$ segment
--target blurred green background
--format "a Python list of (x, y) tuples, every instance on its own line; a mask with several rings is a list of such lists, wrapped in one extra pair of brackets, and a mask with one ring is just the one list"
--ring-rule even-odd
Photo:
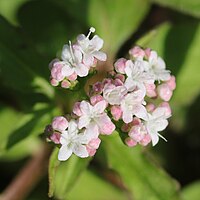
[[(108, 54), (109, 60), (104, 66), (108, 66), (118, 58), (127, 55), (128, 50), (134, 45), (153, 48), (164, 58), (168, 67), (177, 79), (177, 87), (171, 102), (173, 113), (169, 126), (164, 134), (168, 141), (166, 144), (162, 139), (155, 148), (148, 147), (144, 148), (137, 147), (132, 149), (125, 147), (117, 137), (113, 136), (106, 138), (94, 159), (90, 160), (84, 160), (73, 157), (68, 161), (61, 164), (56, 159), (56, 149), (51, 157), (49, 172), (51, 180), (50, 185), (50, 195), (54, 194), (54, 199), (85, 200), (121, 200), (125, 199), (144, 200), (200, 200), (200, 86), (200, 0), (194, 0), (0, 0), (0, 135), (0, 194), (10, 184), (16, 175), (33, 155), (37, 155), (43, 146), (44, 138), (42, 134), (45, 126), (51, 122), (53, 116), (62, 114), (69, 110), (67, 106), (70, 101), (69, 96), (73, 94), (62, 89), (52, 88), (49, 83), (49, 73), (48, 65), (51, 60), (60, 54), (63, 44), (74, 39), (80, 33), (87, 33), (89, 27), (94, 26), (98, 35), (104, 39), (104, 50)], [(49, 199), (47, 169), (44, 174), (25, 199), (29, 200), (42, 200)]]

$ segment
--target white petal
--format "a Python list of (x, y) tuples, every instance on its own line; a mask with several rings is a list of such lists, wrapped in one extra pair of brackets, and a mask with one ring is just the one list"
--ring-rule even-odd
[(129, 123), (133, 120), (133, 116), (132, 112), (129, 111), (125, 109), (126, 110), (123, 110), (122, 118), (125, 123)]
[(165, 108), (161, 107), (159, 107), (155, 109), (152, 113), (153, 118), (158, 118), (163, 116), (164, 118), (165, 114), (165, 110), (166, 112)]
[(94, 49), (98, 51), (99, 50), (103, 47), (103, 40), (98, 36), (96, 35), (91, 39), (90, 43), (92, 47), (92, 49)]
[(74, 120), (70, 120), (68, 126), (68, 134), (71, 134), (69, 135), (73, 134), (77, 134), (78, 132), (78, 126), (76, 121)]
[(148, 116), (147, 117), (147, 112), (144, 106), (140, 104), (136, 104), (133, 108), (133, 114), (137, 116), (136, 117), (146, 120), (147, 120)]
[(88, 157), (89, 155), (85, 146), (78, 143), (74, 145), (73, 148), (73, 153), (78, 156), (82, 158)]
[(84, 54), (83, 58), (83, 62), (86, 66), (91, 67), (92, 66), (94, 62), (94, 58), (92, 54)]
[(104, 52), (100, 51), (95, 51), (93, 54), (94, 57), (101, 61), (106, 61), (107, 57), (107, 56)]
[(129, 77), (128, 77), (125, 82), (124, 85), (127, 89), (129, 91), (133, 91), (136, 87), (137, 85), (135, 81), (133, 81), (133, 79)]
[(62, 74), (65, 76), (69, 76), (73, 74), (74, 72), (74, 68), (70, 67), (70, 65), (66, 63), (65, 63), (62, 69)]
[(154, 134), (150, 134), (152, 141), (152, 145), (154, 146), (158, 143), (159, 139), (159, 137), (157, 133), (152, 133)]
[(156, 128), (157, 131), (162, 131), (167, 127), (168, 123), (169, 122), (165, 119), (161, 120), (159, 120), (157, 124), (157, 128), (156, 126), (157, 130)]
[(91, 113), (92, 107), (88, 102), (84, 101), (83, 100), (80, 104), (80, 109), (83, 114), (90, 114)]
[(80, 117), (78, 123), (79, 130), (80, 129), (84, 127), (87, 127), (91, 120), (87, 115), (84, 115)]
[(60, 149), (58, 155), (58, 160), (63, 161), (67, 160), (72, 154), (72, 150), (70, 148), (69, 149), (67, 145), (63, 145)]
[(81, 63), (82, 61), (82, 55), (81, 51), (77, 49), (73, 49), (75, 60), (76, 63)]
[(77, 65), (75, 69), (75, 71), (78, 76), (83, 77), (87, 76), (89, 71), (88, 67), (83, 64), (81, 64), (81, 63)]
[(156, 67), (160, 69), (165, 69), (166, 67), (166, 65), (164, 61), (161, 57), (158, 57), (157, 63)]
[(107, 105), (106, 101), (104, 100), (101, 101), (94, 105), (93, 110), (93, 111), (95, 114), (99, 114), (103, 113)]
[(128, 77), (132, 77), (132, 74), (134, 66), (133, 62), (131, 60), (127, 60), (125, 66), (125, 72)]
[(64, 44), (61, 55), (62, 60), (67, 61), (71, 59), (71, 54), (69, 45), (66, 44), (65, 46)]

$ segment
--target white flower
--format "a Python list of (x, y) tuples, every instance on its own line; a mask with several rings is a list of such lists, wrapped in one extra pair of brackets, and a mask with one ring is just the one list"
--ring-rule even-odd
[(79, 128), (83, 128), (84, 127), (88, 128), (91, 127), (96, 126), (98, 127), (100, 132), (104, 134), (110, 134), (114, 131), (115, 127), (111, 120), (105, 112), (106, 111), (104, 111), (107, 105), (107, 102), (104, 100), (97, 103), (93, 106), (88, 103), (89, 102), (83, 101), (80, 104), (80, 109), (82, 113), (82, 115), (80, 116), (78, 124)]
[(155, 51), (151, 51), (150, 54), (148, 61), (149, 59), (149, 72), (153, 75), (155, 80), (162, 81), (166, 81), (170, 79), (170, 71), (168, 70), (166, 70), (166, 65), (162, 58), (160, 57), (158, 57), (157, 53)]
[(89, 156), (88, 152), (85, 145), (86, 145), (93, 139), (98, 137), (98, 129), (95, 129), (95, 127), (92, 129), (87, 129), (83, 132), (80, 132), (79, 128), (78, 130), (78, 125), (76, 121), (75, 120), (71, 120), (69, 123), (68, 130), (62, 132), (60, 140), (61, 145), (62, 145), (59, 151), (58, 158), (60, 161), (64, 161), (68, 159), (72, 154), (73, 153), (78, 156), (82, 158), (87, 157)]
[(103, 44), (103, 40), (100, 37), (96, 35), (90, 40), (89, 37), (91, 33), (95, 31), (94, 27), (90, 28), (90, 31), (86, 37), (84, 34), (82, 34), (77, 37), (77, 41), (79, 48), (79, 49), (83, 54), (83, 63), (88, 66), (91, 67), (94, 63), (94, 58), (95, 58), (101, 61), (105, 61), (107, 58), (106, 54), (104, 52), (100, 51), (98, 51), (102, 48)]
[(138, 88), (145, 92), (146, 94), (146, 90), (144, 84), (145, 83), (149, 84), (154, 82), (153, 78), (152, 77), (149, 73), (145, 72), (146, 67), (147, 63), (146, 61), (140, 61), (138, 60), (133, 63), (131, 60), (128, 60), (126, 63), (125, 72), (128, 77), (125, 82), (125, 84), (124, 84), (128, 91), (132, 91)]
[(153, 114), (148, 113), (148, 118), (144, 121), (146, 121), (145, 123), (147, 130), (151, 137), (153, 146), (154, 146), (158, 143), (159, 139), (159, 136), (165, 140), (166, 142), (166, 139), (157, 132), (162, 131), (167, 127), (168, 123), (167, 118), (170, 116), (166, 116), (166, 109), (161, 107), (157, 107), (152, 113)]
[(123, 85), (121, 86), (116, 86), (113, 84), (109, 84), (109, 83), (105, 85), (103, 89), (103, 96), (104, 98), (109, 104), (114, 105), (120, 105), (121, 102), (124, 97), (124, 96), (127, 92), (127, 90)]
[(144, 94), (142, 90), (137, 90), (133, 92), (126, 95), (124, 99), (122, 100), (121, 105), (122, 114), (122, 118), (125, 123), (130, 123), (133, 119), (134, 114), (137, 117), (142, 119), (146, 119), (147, 117), (147, 112), (145, 108), (142, 104), (144, 98)]
[(77, 47), (76, 45), (71, 46), (71, 42), (70, 41), (69, 45), (64, 45), (61, 56), (63, 61), (62, 60), (63, 65), (62, 74), (65, 76), (69, 76), (73, 74), (74, 73), (76, 73), (78, 76), (83, 77), (88, 75), (89, 69), (87, 66), (82, 63), (82, 59), (83, 57), (81, 52)]

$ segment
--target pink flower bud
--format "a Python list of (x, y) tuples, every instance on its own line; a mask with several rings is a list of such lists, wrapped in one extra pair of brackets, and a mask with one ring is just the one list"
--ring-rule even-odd
[(52, 69), (51, 70), (51, 74), (52, 78), (57, 80), (58, 81), (62, 81), (63, 80), (65, 76), (62, 74), (62, 70), (63, 66), (62, 62), (55, 62), (53, 65)]
[(151, 138), (149, 134), (145, 134), (144, 138), (138, 143), (142, 145), (142, 146), (146, 146), (147, 145), (151, 142)]
[(94, 138), (96, 139), (92, 139), (88, 144), (89, 146), (95, 149), (98, 149), (101, 142), (102, 141), (98, 138)]
[(103, 89), (103, 84), (100, 82), (96, 82), (93, 86), (92, 88), (94, 92), (99, 94), (102, 93)]
[(125, 80), (125, 76), (122, 74), (116, 74), (115, 77), (115, 79), (120, 79), (122, 83), (123, 81), (123, 84)]
[(75, 81), (77, 78), (77, 74), (75, 72), (66, 78), (68, 78), (68, 80), (73, 81)]
[(122, 111), (120, 107), (121, 106), (112, 106), (111, 109), (111, 113), (114, 119), (117, 121), (122, 117)]
[(146, 48), (144, 51), (145, 53), (145, 57), (148, 59), (149, 58), (151, 53), (151, 49), (150, 48)]
[(141, 126), (139, 125), (135, 126), (133, 126), (129, 132), (128, 134), (131, 138), (137, 142), (141, 141), (144, 137), (144, 134), (141, 133)]
[(109, 123), (106, 123), (101, 126), (100, 129), (101, 134), (105, 135), (109, 135), (112, 134), (115, 129), (115, 125), (110, 121)]
[(114, 81), (114, 85), (117, 86), (122, 86), (123, 84), (123, 82), (119, 79), (115, 79)]
[(131, 127), (130, 124), (125, 124), (125, 123), (121, 126), (121, 130), (124, 132), (128, 132), (129, 131)]
[(58, 86), (59, 82), (60, 81), (56, 81), (58, 80), (52, 78), (50, 81), (51, 85), (54, 86)]
[(156, 87), (154, 83), (150, 84), (145, 84), (146, 91), (146, 95), (151, 98), (154, 97), (158, 96), (157, 95), (156, 91)]
[(156, 106), (152, 103), (148, 103), (146, 106), (146, 110), (149, 112), (153, 112), (155, 110)]
[(61, 137), (60, 133), (56, 132), (55, 132), (50, 136), (50, 140), (56, 144), (60, 144), (60, 137)]
[(89, 156), (94, 156), (95, 152), (96, 154), (96, 149), (98, 149), (101, 141), (99, 138), (95, 138), (97, 139), (92, 139), (86, 146), (86, 148), (88, 152)]
[(81, 116), (82, 114), (82, 112), (80, 108), (80, 103), (82, 102), (76, 102), (74, 105), (73, 109), (73, 113), (78, 116)]
[(123, 58), (121, 58), (117, 60), (114, 64), (115, 69), (118, 73), (125, 74), (125, 64), (127, 60)]
[(95, 155), (96, 151), (96, 149), (92, 148), (91, 147), (86, 145), (86, 149), (89, 155), (90, 157), (91, 155), (91, 157)]
[(55, 58), (57, 59), (53, 59), (49, 64), (49, 69), (51, 70), (56, 62), (59, 62), (59, 59)]
[(129, 137), (128, 136), (125, 140), (126, 145), (130, 147), (133, 147), (137, 145), (137, 142), (131, 138)]
[(166, 117), (170, 117), (172, 112), (170, 106), (168, 102), (163, 102), (158, 106), (164, 108), (165, 108), (165, 115)]
[(91, 97), (90, 96), (90, 101), (93, 106), (99, 102), (105, 99), (100, 95), (96, 95)]
[(167, 81), (166, 82), (171, 90), (173, 91), (176, 87), (176, 81), (174, 76), (171, 76), (169, 80)]
[(133, 47), (133, 48), (129, 50), (129, 54), (135, 58), (143, 58), (145, 55), (145, 53), (143, 49), (138, 46), (137, 46)]
[(105, 86), (107, 84), (112, 84), (112, 79), (108, 78), (105, 78), (102, 82), (103, 86)]
[(171, 89), (169, 88), (168, 84), (164, 83), (160, 85), (157, 87), (157, 90), (159, 97), (165, 101), (169, 101), (172, 95), (173, 94)]
[(134, 117), (131, 123), (130, 124), (130, 125), (135, 126), (136, 125), (140, 125), (141, 124), (141, 120), (139, 118), (135, 117)]
[(64, 88), (68, 88), (72, 85), (71, 84), (69, 81), (65, 80), (64, 79), (61, 83), (61, 87)]
[(52, 125), (53, 129), (61, 132), (65, 130), (68, 126), (68, 122), (66, 118), (62, 116), (58, 116), (54, 118), (52, 122)]

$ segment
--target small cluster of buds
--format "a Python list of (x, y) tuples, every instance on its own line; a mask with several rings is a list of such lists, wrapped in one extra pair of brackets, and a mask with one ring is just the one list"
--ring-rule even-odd
[(67, 44), (63, 46), (63, 49), (61, 55), (61, 60), (57, 59), (54, 59), (49, 65), (49, 67), (51, 71), (51, 76), (50, 81), (52, 86), (58, 86), (60, 82), (61, 83), (61, 87), (65, 88), (69, 88), (73, 86), (77, 83), (76, 81), (78, 76), (83, 77), (87, 76), (91, 68), (93, 68), (96, 66), (97, 60), (104, 61), (106, 60), (106, 54), (100, 51), (103, 45), (103, 41), (100, 37), (96, 35), (90, 40), (89, 38), (91, 34), (92, 33), (96, 30), (92, 27), (86, 37), (84, 34), (82, 34), (78, 36), (76, 41), (73, 45), (69, 40), (69, 45)]
[[(58, 160), (67, 160), (73, 153), (80, 157), (84, 157), (93, 156), (98, 148), (101, 141), (99, 135), (110, 135), (117, 129), (124, 143), (130, 147), (132, 147), (138, 144), (145, 146), (151, 142), (153, 146), (157, 144), (160, 137), (166, 140), (159, 132), (164, 130), (168, 124), (168, 119), (171, 115), (171, 109), (168, 103), (176, 86), (175, 77), (170, 75), (170, 71), (166, 70), (165, 62), (158, 56), (156, 52), (148, 48), (146, 49), (136, 46), (129, 51), (130, 59), (120, 58), (114, 64), (114, 70), (107, 75), (109, 76), (100, 82), (95, 83), (90, 89), (88, 96), (88, 101), (84, 100), (74, 104), (73, 111), (68, 117), (59, 116), (54, 118), (52, 124), (47, 126), (46, 130), (49, 140), (60, 146)], [(99, 37), (96, 41), (94, 38), (90, 41), (87, 36), (82, 35), (77, 38), (78, 44), (74, 45), (74, 50), (70, 50), (69, 45), (67, 49), (69, 48), (67, 62), (74, 59), (72, 53), (76, 49), (82, 53), (81, 64), (85, 66), (92, 66), (97, 58), (104, 61), (106, 57), (104, 53), (98, 51), (102, 45), (98, 45)], [(61, 73), (64, 73), (66, 65), (62, 60), (53, 66), (62, 65)], [(73, 65), (74, 69), (73, 73), (80, 76), (79, 70)], [(94, 45), (99, 47), (94, 51)], [(93, 43), (88, 46), (88, 42)], [(85, 54), (84, 52), (89, 52), (89, 54)], [(65, 80), (68, 78), (65, 74)], [(87, 75), (88, 71), (84, 74)], [(96, 57), (96, 55), (102, 55)], [(88, 47), (86, 51), (86, 46)], [(90, 59), (88, 58), (90, 54)]]

